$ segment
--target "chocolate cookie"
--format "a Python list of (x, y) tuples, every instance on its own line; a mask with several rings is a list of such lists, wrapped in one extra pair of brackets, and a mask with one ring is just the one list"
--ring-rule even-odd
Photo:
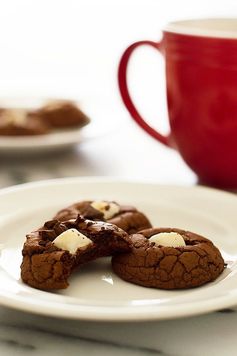
[(27, 239), (24, 245), (22, 253), (23, 259), (21, 266), (21, 276), (23, 281), (27, 284), (33, 287), (46, 290), (67, 288), (68, 284), (68, 279), (75, 268), (83, 264), (101, 257), (113, 255), (116, 252), (127, 252), (130, 248), (130, 240), (128, 234), (114, 225), (102, 222), (95, 222), (87, 220), (80, 216), (75, 220), (66, 221), (62, 223), (56, 220), (46, 222), (43, 227), (27, 235)]
[(143, 286), (164, 289), (182, 289), (200, 286), (208, 282), (215, 280), (222, 272), (224, 268), (224, 262), (219, 250), (214, 245), (211, 241), (201, 236), (191, 232), (178, 229), (162, 228), (151, 228), (130, 236), (133, 246), (130, 252), (115, 255), (112, 259), (112, 266), (115, 273), (123, 279), (129, 282)]
[(35, 115), (31, 115), (30, 113), (25, 110), (21, 109), (0, 109), (0, 135), (5, 136), (19, 136), (40, 135), (45, 134), (49, 132), (49, 127), (45, 123), (41, 121), (39, 117)]
[(86, 218), (94, 221), (98, 220), (107, 222), (113, 224), (117, 226), (125, 231), (130, 234), (138, 232), (140, 230), (148, 228), (152, 226), (150, 222), (146, 216), (142, 212), (138, 211), (135, 207), (129, 206), (121, 205), (115, 202), (109, 201), (83, 201), (71, 205), (68, 207), (61, 210), (55, 215), (54, 219), (62, 221), (76, 218), (79, 213)]
[(46, 105), (37, 111), (36, 113), (42, 120), (45, 124), (49, 125), (54, 128), (80, 127), (87, 125), (91, 121), (80, 109), (73, 101), (65, 100), (56, 100), (50, 102)]

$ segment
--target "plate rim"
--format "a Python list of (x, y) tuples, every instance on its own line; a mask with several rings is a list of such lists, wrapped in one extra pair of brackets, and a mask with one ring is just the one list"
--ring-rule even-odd
[(11, 151), (12, 150), (18, 149), (22, 150), (30, 148), (44, 148), (45, 144), (48, 147), (56, 147), (64, 145), (71, 145), (75, 144), (80, 143), (83, 137), (82, 133), (83, 131), (83, 127), (81, 128), (63, 129), (59, 131), (51, 132), (42, 135), (26, 136), (2, 136), (0, 143), (0, 151), (3, 150), (3, 151), (7, 150)]
[(12, 185), (7, 187), (0, 188), (0, 196), (11, 191), (15, 191), (22, 190), (29, 187), (30, 188), (34, 187), (43, 186), (50, 183), (55, 184), (60, 184), (64, 182), (69, 184), (70, 182), (91, 183), (120, 183), (127, 184), (125, 183), (134, 184), (138, 184), (145, 185), (150, 184), (159, 186), (161, 188), (178, 189), (182, 189), (199, 190), (208, 192), (209, 191), (220, 195), (224, 195), (237, 198), (236, 193), (229, 191), (219, 189), (214, 187), (210, 187), (200, 184), (196, 185), (190, 184), (165, 184), (157, 182), (157, 180), (153, 179), (145, 179), (124, 177), (114, 176), (75, 176), (71, 177), (65, 177), (45, 179), (41, 180)]

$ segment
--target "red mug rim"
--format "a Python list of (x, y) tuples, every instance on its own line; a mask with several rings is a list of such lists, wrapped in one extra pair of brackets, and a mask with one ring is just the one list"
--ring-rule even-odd
[(203, 18), (201, 19), (196, 19), (184, 20), (172, 22), (165, 26), (164, 33), (168, 33), (184, 35), (200, 37), (207, 37), (227, 39), (237, 39), (237, 18)]

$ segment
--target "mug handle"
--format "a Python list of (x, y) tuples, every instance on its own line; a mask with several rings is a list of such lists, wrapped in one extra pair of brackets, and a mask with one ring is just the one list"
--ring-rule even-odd
[(132, 44), (126, 49), (122, 56), (119, 64), (118, 73), (118, 80), (120, 92), (124, 103), (126, 107), (137, 124), (153, 137), (165, 145), (171, 147), (171, 142), (170, 144), (169, 136), (165, 136), (161, 134), (153, 128), (148, 124), (146, 122), (139, 113), (136, 108), (132, 101), (131, 97), (128, 90), (127, 77), (127, 66), (131, 55), (136, 48), (142, 45), (148, 45), (160, 51), (160, 43), (144, 40), (146, 41), (139, 41)]

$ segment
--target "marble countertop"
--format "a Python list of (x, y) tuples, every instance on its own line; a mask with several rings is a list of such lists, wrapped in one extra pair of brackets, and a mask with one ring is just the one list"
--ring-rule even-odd
[[(123, 323), (93, 322), (62, 320), (35, 315), (0, 307), (0, 355), (35, 355), (54, 356), (65, 355), (66, 351), (70, 355), (81, 355), (114, 356), (119, 355), (134, 356), (139, 355), (198, 356), (202, 355), (229, 356), (236, 355), (237, 342), (236, 335), (237, 309), (229, 309), (201, 316), (174, 320), (151, 322)], [(125, 120), (117, 129), (95, 139), (86, 140), (79, 146), (72, 150), (39, 156), (12, 157), (0, 156), (0, 187), (5, 187), (15, 184), (44, 179), (69, 176), (82, 176), (93, 175), (126, 177), (140, 179), (151, 179), (160, 183), (190, 185), (195, 184), (196, 180), (194, 175), (181, 160), (178, 154), (162, 146), (142, 133), (133, 123)]]
[(115, 356), (119, 355), (134, 356), (146, 355), (177, 356), (201, 356), (213, 354), (217, 356), (230, 355), (236, 355), (236, 332), (237, 312), (226, 310), (199, 317), (156, 322), (136, 323), (101, 323), (60, 320), (27, 314), (17, 311), (1, 308), (0, 313), (0, 355), (37, 355), (54, 356), (65, 355), (66, 351), (70, 355), (78, 355)]

